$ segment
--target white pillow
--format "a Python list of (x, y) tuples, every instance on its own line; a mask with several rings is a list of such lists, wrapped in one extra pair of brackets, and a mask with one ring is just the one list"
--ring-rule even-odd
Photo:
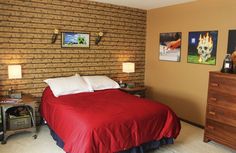
[(91, 86), (93, 90), (98, 90), (111, 89), (115, 89), (120, 88), (119, 84), (113, 80), (106, 76), (82, 76), (82, 77), (87, 83), (87, 84)]
[(75, 76), (68, 77), (52, 78), (44, 80), (50, 87), (55, 97), (59, 97), (57, 96), (72, 94), (84, 92), (93, 92), (93, 90), (80, 76), (76, 74)]

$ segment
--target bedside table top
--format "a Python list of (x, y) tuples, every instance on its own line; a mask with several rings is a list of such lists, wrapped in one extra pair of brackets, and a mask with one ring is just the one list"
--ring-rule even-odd
[(30, 103), (38, 101), (36, 99), (36, 98), (31, 95), (30, 95), (26, 94), (28, 95), (23, 95), (22, 98), (23, 103)]
[(144, 87), (136, 87), (132, 88), (120, 88), (120, 90), (127, 91), (131, 91), (129, 92), (136, 91), (144, 91), (148, 88)]
[[(22, 97), (20, 100), (19, 98), (19, 102), (15, 102), (14, 104), (14, 102), (6, 103), (0, 103), (0, 105), (14, 105), (27, 104), (31, 104), (37, 102), (36, 98), (33, 97), (33, 96), (26, 94), (27, 95), (22, 95)], [(10, 102), (12, 98), (4, 97), (0, 97), (0, 101), (7, 101), (8, 99)]]

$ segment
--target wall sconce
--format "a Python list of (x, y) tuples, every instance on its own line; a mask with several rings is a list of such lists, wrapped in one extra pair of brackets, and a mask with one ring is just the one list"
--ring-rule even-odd
[(102, 38), (104, 34), (103, 32), (100, 32), (96, 34), (97, 36), (95, 40), (95, 44), (98, 45)]
[[(22, 78), (22, 70), (21, 65), (8, 65), (8, 78), (11, 79), (18, 79)], [(21, 93), (14, 93), (14, 89), (11, 87), (8, 91), (8, 96), (12, 98), (21, 98)]]
[(51, 41), (52, 44), (55, 43), (55, 42), (57, 39), (59, 31), (58, 29), (54, 29), (54, 32), (52, 36)]

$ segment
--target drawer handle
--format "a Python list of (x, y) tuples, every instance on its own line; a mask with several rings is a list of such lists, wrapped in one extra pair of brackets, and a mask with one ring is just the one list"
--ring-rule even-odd
[(211, 97), (210, 100), (212, 101), (216, 101), (217, 99), (213, 97)]
[(220, 86), (219, 85), (218, 83), (211, 83), (211, 86), (216, 87)]
[(212, 115), (216, 115), (216, 113), (212, 111), (209, 111), (209, 114)]
[(207, 128), (208, 126), (208, 129), (214, 130), (214, 127), (213, 126), (209, 126), (208, 124)]

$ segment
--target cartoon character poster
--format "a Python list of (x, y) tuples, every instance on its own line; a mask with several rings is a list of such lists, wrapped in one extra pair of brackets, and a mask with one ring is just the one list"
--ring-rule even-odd
[(159, 58), (160, 60), (169, 61), (180, 61), (181, 42), (181, 32), (171, 32), (169, 33), (160, 33), (160, 44), (159, 49), (160, 47)]
[(189, 32), (188, 47), (188, 63), (205, 64), (211, 65), (215, 65), (216, 63), (217, 44), (218, 35), (218, 31), (201, 31), (199, 32)]

